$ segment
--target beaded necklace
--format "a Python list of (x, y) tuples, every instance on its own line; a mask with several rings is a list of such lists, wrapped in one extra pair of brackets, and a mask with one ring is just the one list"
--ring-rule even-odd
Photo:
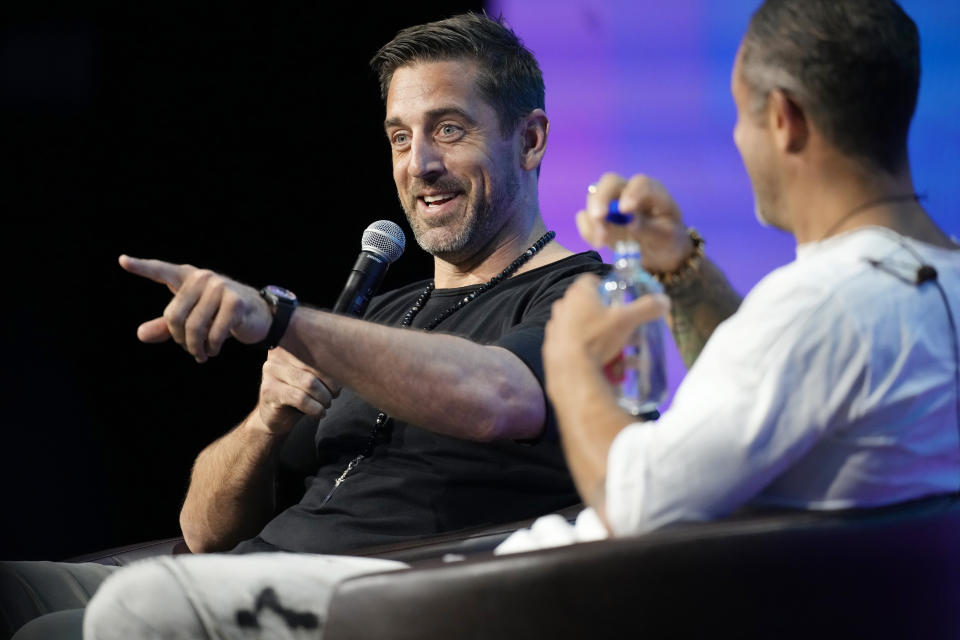
[[(546, 233), (502, 271), (429, 321), (422, 329), (430, 331), (447, 318), (502, 281), (507, 279), (518, 269), (535, 255), (556, 236), (555, 232), (551, 230)], [(379, 411), (376, 420), (362, 452), (350, 461), (320, 505), (325, 505), (330, 499), (335, 491), (362, 460), (372, 454), (377, 438), (390, 418), (385, 412)], [(431, 280), (417, 298), (414, 304), (403, 316), (398, 326), (408, 328), (429, 299), (435, 288), (435, 282)]]

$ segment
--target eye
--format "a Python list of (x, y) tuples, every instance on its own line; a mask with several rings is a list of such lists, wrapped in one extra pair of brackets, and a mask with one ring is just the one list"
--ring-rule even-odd
[(455, 138), (459, 136), (462, 132), (462, 128), (457, 125), (449, 123), (439, 125), (438, 131), (439, 135), (445, 138)]
[(393, 146), (403, 146), (407, 144), (409, 140), (409, 135), (405, 132), (396, 132), (391, 136), (390, 141)]

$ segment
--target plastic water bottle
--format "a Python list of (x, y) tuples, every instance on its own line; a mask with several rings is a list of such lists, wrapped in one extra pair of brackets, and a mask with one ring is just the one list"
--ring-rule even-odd
[[(607, 367), (606, 374), (616, 393), (618, 404), (632, 416), (656, 417), (657, 407), (665, 398), (666, 384), (662, 321), (658, 320), (637, 327), (619, 357)], [(613, 268), (601, 285), (601, 295), (607, 306), (625, 305), (648, 293), (661, 292), (662, 288), (652, 276), (642, 269), (639, 245), (634, 241), (622, 241), (615, 244)]]

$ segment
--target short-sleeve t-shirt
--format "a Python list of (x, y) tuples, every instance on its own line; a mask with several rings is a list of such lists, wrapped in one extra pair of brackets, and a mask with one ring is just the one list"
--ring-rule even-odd
[[(315, 431), (316, 471), (306, 481), (305, 493), (299, 503), (279, 513), (256, 538), (237, 545), (235, 553), (276, 550), (317, 553), (341, 553), (470, 527), (529, 518), (576, 503), (579, 499), (563, 458), (553, 413), (548, 404), (545, 427), (540, 436), (530, 442), (504, 441), (480, 443), (438, 434), (398, 420), (390, 420), (379, 433), (370, 455), (361, 460), (338, 487), (333, 486), (348, 464), (366, 449), (379, 410), (345, 387)], [(578, 276), (586, 272), (601, 273), (606, 269), (597, 253), (586, 252), (522, 273), (496, 285), (439, 323), (433, 331), (465, 337), (480, 344), (503, 347), (521, 358), (543, 387), (541, 349), (544, 330), (552, 305)], [(424, 280), (373, 298), (364, 319), (396, 327), (428, 283)], [(438, 315), (478, 288), (474, 286), (434, 291), (408, 330), (419, 331)]]

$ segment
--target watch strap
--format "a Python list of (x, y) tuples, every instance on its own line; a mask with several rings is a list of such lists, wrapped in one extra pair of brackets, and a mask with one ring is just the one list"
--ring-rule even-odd
[(297, 297), (287, 290), (274, 286), (267, 286), (260, 290), (260, 294), (267, 303), (271, 310), (273, 318), (267, 336), (255, 346), (267, 349), (275, 348), (282, 338), (288, 326), (293, 313), (298, 305)]

